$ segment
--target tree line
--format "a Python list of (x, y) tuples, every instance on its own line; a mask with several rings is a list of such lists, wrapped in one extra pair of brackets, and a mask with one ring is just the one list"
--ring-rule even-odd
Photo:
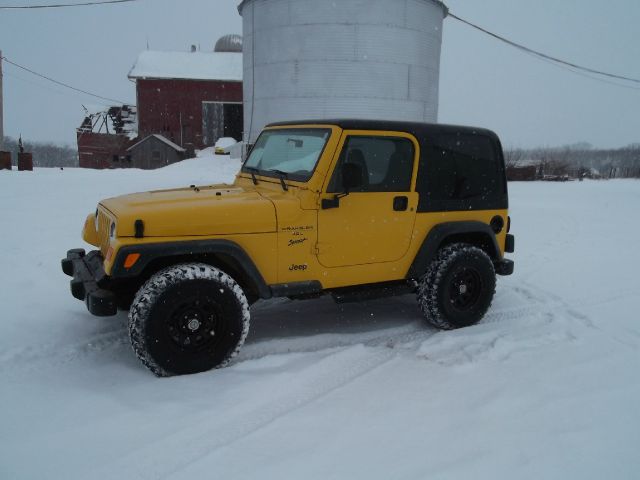
[(529, 149), (509, 148), (505, 150), (505, 162), (508, 169), (527, 167), (536, 167), (536, 174), (539, 179), (545, 176), (559, 176), (609, 178), (640, 178), (640, 143), (632, 144), (622, 148), (614, 149), (597, 149), (586, 143), (560, 147), (549, 147)]
[[(508, 169), (527, 167), (535, 167), (537, 177), (541, 178), (545, 176), (558, 176), (614, 178), (640, 178), (640, 143), (632, 144), (622, 148), (614, 149), (597, 149), (587, 143), (581, 143), (562, 147), (542, 147), (530, 149), (512, 148), (505, 149), (505, 162)], [(78, 155), (77, 148), (66, 145), (58, 145), (51, 142), (37, 142), (23, 141), (24, 150), (32, 153), (34, 166), (41, 167), (78, 167)], [(19, 150), (18, 140), (11, 137), (4, 137), (4, 150), (12, 152), (12, 164), (17, 165), (17, 154)]]
[[(24, 151), (32, 153), (33, 157), (33, 165), (36, 167), (78, 167), (78, 157), (77, 148), (65, 145), (58, 145), (51, 142), (32, 142), (23, 140)], [(19, 144), (17, 139), (5, 136), (4, 141), (3, 150), (11, 152), (12, 164), (17, 166), (17, 155), (19, 151)]]

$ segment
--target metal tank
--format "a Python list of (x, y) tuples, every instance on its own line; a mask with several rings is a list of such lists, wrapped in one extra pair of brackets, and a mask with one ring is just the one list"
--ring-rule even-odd
[(233, 34), (228, 34), (220, 37), (216, 43), (214, 48), (214, 52), (230, 52), (241, 53), (242, 51), (243, 39), (241, 35)]
[(243, 58), (244, 140), (253, 143), (264, 125), (276, 121), (319, 118), (324, 119), (342, 117), (435, 122), (437, 118), (440, 57), (443, 19), (447, 16), (447, 8), (442, 2), (434, 0), (243, 0), (238, 8), (243, 20)]

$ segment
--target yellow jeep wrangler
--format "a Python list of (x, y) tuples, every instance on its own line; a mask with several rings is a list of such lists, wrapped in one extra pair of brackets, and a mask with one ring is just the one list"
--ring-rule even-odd
[(83, 240), (99, 248), (87, 254), (81, 249), (70, 250), (62, 261), (62, 270), (73, 278), (70, 291), (96, 316), (116, 315), (118, 308), (129, 309), (129, 335), (135, 353), (152, 372), (160, 376), (199, 372), (226, 365), (242, 346), (249, 329), (249, 306), (258, 300), (279, 297), (306, 299), (329, 293), (339, 303), (414, 292), (427, 322), (447, 330), (476, 324), (488, 310), (495, 292), (496, 276), (513, 273), (513, 262), (504, 258), (504, 252), (514, 252), (514, 237), (509, 234), (508, 199), (503, 154), (498, 137), (491, 130), (419, 123), (361, 120), (325, 120), (278, 123), (267, 126), (258, 138), (232, 185), (210, 185), (133, 194), (104, 200), (85, 221)]

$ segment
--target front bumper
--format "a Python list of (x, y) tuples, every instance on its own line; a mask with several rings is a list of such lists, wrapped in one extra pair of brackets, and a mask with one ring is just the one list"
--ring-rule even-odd
[(84, 249), (74, 249), (68, 251), (66, 258), (62, 259), (61, 264), (63, 272), (73, 278), (70, 282), (71, 293), (76, 298), (85, 302), (90, 313), (97, 316), (111, 316), (117, 314), (117, 304), (116, 297), (113, 292), (100, 287), (100, 283), (104, 283), (106, 276), (103, 266), (103, 257), (99, 251), (92, 251), (86, 254)]

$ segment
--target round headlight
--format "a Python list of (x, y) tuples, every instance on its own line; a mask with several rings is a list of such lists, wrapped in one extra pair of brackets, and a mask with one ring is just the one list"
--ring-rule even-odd
[(113, 222), (110, 227), (110, 233), (109, 235), (110, 239), (116, 238), (115, 237), (116, 231), (116, 226), (115, 222)]

